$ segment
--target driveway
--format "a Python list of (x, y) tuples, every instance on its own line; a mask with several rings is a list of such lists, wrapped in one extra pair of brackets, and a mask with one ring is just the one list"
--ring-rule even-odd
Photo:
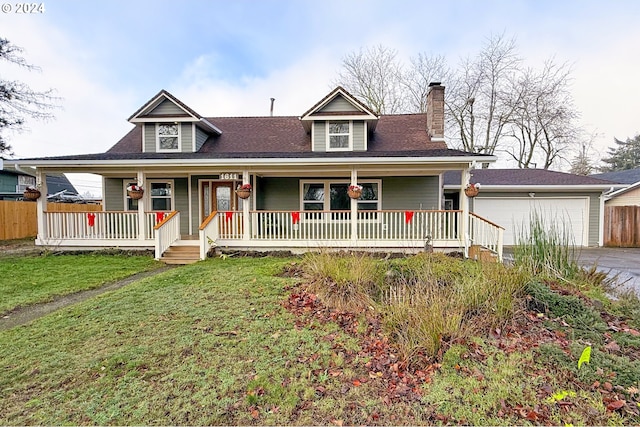
[(583, 248), (578, 251), (578, 262), (585, 267), (590, 267), (595, 265), (599, 271), (608, 272), (612, 275), (618, 274), (619, 281), (625, 282), (636, 290), (640, 296), (640, 248)]

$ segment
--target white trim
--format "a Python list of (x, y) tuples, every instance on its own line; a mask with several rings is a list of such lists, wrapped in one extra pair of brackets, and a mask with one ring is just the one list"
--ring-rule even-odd
[(311, 117), (300, 119), (303, 121), (320, 121), (327, 120), (325, 121), (334, 120), (350, 120), (371, 121), (375, 121), (379, 119), (375, 116), (367, 115), (367, 116), (360, 114), (361, 115), (352, 114), (348, 114), (340, 115), (332, 114), (330, 115), (315, 115)]
[(150, 101), (146, 103), (140, 111), (128, 121), (133, 123), (137, 122), (150, 121), (157, 121), (157, 119), (141, 119), (139, 116), (147, 114), (156, 108), (165, 100), (169, 101), (181, 110), (186, 114), (195, 119), (199, 119), (199, 118), (171, 99), (164, 93), (160, 93), (157, 97)]
[[(365, 110), (358, 102), (354, 97), (346, 93), (339, 87), (332, 91), (334, 95), (329, 97), (326, 100), (308, 112), (303, 116), (300, 117), (300, 120), (319, 120), (321, 116), (316, 116), (310, 117), (311, 115), (327, 106), (330, 103), (339, 95), (340, 95), (348, 102), (358, 111), (366, 113), (368, 118), (377, 120), (379, 117), (376, 116), (369, 111)], [(363, 116), (359, 116), (361, 120), (364, 119)]]
[(314, 152), (318, 151), (316, 148), (315, 133), (315, 129), (317, 122), (313, 122), (311, 125), (311, 151)]
[(136, 119), (134, 123), (165, 123), (170, 122), (191, 123), (195, 123), (201, 121), (196, 118), (174, 117), (157, 117), (155, 118)]
[(369, 136), (368, 129), (368, 124), (366, 121), (363, 123), (364, 127), (364, 151), (368, 151), (368, 134)]
[(192, 123), (192, 139), (191, 143), (192, 145), (191, 150), (192, 152), (196, 152), (196, 127), (195, 123)]
[[(611, 187), (610, 185), (541, 185), (500, 185), (487, 185), (480, 182), (481, 186), (481, 192), (506, 192), (510, 193), (517, 192), (530, 192), (528, 191), (553, 192), (580, 191), (602, 191)], [(449, 184), (444, 186), (444, 190), (459, 190), (460, 186), (457, 184), (453, 185)]]
[[(182, 123), (162, 122), (156, 122), (155, 125), (155, 132), (156, 152), (161, 153), (174, 153), (182, 151), (182, 133), (181, 131), (182, 127)], [(171, 125), (173, 124), (177, 125), (177, 149), (163, 149), (160, 147), (160, 143), (159, 126), (164, 125)], [(172, 135), (168, 137), (176, 137)]]
[[(453, 156), (445, 157), (343, 157), (309, 158), (304, 157), (288, 158), (238, 158), (224, 159), (220, 158), (198, 159), (181, 158), (173, 159), (134, 159), (100, 160), (93, 159), (87, 160), (74, 159), (64, 160), (4, 160), (8, 164), (18, 164), (27, 167), (65, 167), (69, 168), (84, 167), (95, 167), (100, 166), (116, 168), (126, 166), (154, 166), (165, 167), (170, 165), (187, 166), (219, 167), (240, 165), (245, 166), (260, 166), (264, 165), (283, 166), (289, 166), (326, 165), (330, 166), (343, 165), (361, 165), (365, 164), (384, 165), (424, 165), (425, 163), (435, 165), (449, 164), (448, 170), (458, 170), (465, 164), (477, 161), (479, 157)], [(493, 156), (481, 159), (483, 163), (497, 162), (497, 157)], [(457, 190), (458, 185), (444, 187)], [(603, 186), (593, 186), (593, 189), (601, 189)], [(538, 186), (538, 188), (550, 188), (546, 186)], [(504, 191), (513, 191), (512, 187)], [(489, 188), (504, 188), (504, 186), (494, 187)]]
[[(348, 151), (353, 151), (353, 121), (349, 120), (338, 119), (334, 119), (326, 122), (325, 126), (326, 138), (326, 148), (325, 146), (327, 152)], [(348, 146), (344, 147), (332, 148), (330, 144), (330, 136), (348, 136)], [(347, 122), (348, 126), (349, 126), (348, 133), (330, 133), (330, 127), (331, 123), (339, 123), (342, 122)]]
[(193, 233), (193, 221), (192, 208), (193, 210), (192, 201), (192, 189), (191, 184), (192, 178), (192, 174), (188, 174), (187, 179), (187, 183), (188, 205), (189, 206), (188, 213), (188, 224), (189, 234), (192, 235)]
[[(147, 178), (145, 183), (147, 187), (144, 192), (144, 196), (148, 202), (148, 211), (156, 211), (153, 208), (152, 198), (165, 199), (170, 199), (170, 207), (167, 211), (172, 211), (176, 210), (175, 201), (175, 179), (151, 179)], [(152, 196), (152, 191), (151, 186), (155, 183), (163, 183), (170, 184), (170, 197), (160, 196)], [(165, 211), (164, 209), (160, 211)]]
[(141, 126), (142, 126), (142, 135), (141, 142), (142, 152), (144, 153), (146, 152), (145, 141), (146, 133), (146, 129), (147, 125), (143, 123)]

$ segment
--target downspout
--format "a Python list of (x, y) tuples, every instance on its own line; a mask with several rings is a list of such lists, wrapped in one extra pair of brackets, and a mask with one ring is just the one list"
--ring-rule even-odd
[(604, 228), (605, 204), (605, 200), (608, 198), (604, 191), (602, 191), (599, 200), (600, 203), (599, 221), (598, 246), (600, 247), (604, 246)]

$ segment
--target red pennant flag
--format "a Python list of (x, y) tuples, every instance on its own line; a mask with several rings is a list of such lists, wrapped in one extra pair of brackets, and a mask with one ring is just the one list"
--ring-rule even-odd
[(291, 212), (292, 220), (293, 224), (298, 224), (300, 219), (300, 212)]
[(233, 217), (233, 212), (229, 211), (225, 212), (225, 219), (226, 221), (230, 221)]
[(164, 219), (165, 213), (163, 212), (156, 212), (156, 224), (160, 222)]
[(412, 211), (405, 211), (405, 223), (408, 224), (412, 219), (414, 215), (414, 212)]
[(91, 227), (95, 226), (95, 219), (96, 215), (92, 213), (88, 213), (87, 216), (88, 221), (88, 225)]

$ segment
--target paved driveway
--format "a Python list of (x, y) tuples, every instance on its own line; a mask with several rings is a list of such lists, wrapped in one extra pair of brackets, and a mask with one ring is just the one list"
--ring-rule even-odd
[(640, 248), (581, 248), (578, 253), (578, 260), (581, 265), (588, 267), (596, 265), (599, 271), (611, 272), (611, 275), (619, 274), (619, 279), (623, 281), (628, 281), (628, 285), (634, 287), (640, 296)]

